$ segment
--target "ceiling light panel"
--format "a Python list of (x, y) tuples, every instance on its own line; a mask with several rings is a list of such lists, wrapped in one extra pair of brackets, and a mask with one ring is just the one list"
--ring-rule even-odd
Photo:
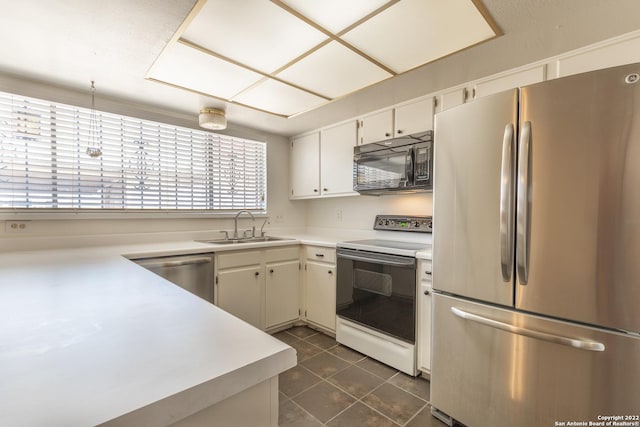
[(271, 2), (264, 0), (208, 0), (183, 33), (181, 38), (264, 73), (272, 73), (328, 38), (324, 34)]
[(331, 98), (336, 98), (356, 91), (362, 88), (393, 76), (341, 44), (334, 41), (324, 46), (277, 75), (278, 78), (291, 82), (296, 85)]
[(276, 114), (288, 116), (315, 108), (327, 102), (327, 100), (272, 79), (266, 79), (265, 81), (258, 84), (234, 98), (233, 101)]
[(286, 4), (308, 18), (312, 21), (335, 34), (341, 31), (377, 9), (390, 1), (388, 0), (326, 0), (320, 1), (298, 0), (281, 0)]
[(342, 39), (399, 73), (404, 72), (495, 36), (495, 33), (471, 0), (402, 0), (343, 35)]
[(178, 43), (168, 46), (148, 74), (147, 77), (220, 98), (229, 99), (247, 87), (261, 79), (262, 75), (224, 61), (182, 44)]

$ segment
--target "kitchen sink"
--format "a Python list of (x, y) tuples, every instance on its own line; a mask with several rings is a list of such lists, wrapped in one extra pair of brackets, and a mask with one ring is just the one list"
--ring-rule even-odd
[(235, 244), (254, 243), (261, 242), (280, 241), (295, 240), (294, 238), (290, 238), (270, 236), (262, 236), (260, 237), (255, 237), (232, 239), (225, 239), (203, 240), (198, 240), (198, 242), (212, 244), (223, 244), (221, 245), (230, 244)]

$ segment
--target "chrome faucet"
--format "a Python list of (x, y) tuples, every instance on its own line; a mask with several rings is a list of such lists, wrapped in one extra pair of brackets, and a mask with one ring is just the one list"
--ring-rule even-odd
[(265, 235), (264, 229), (265, 225), (269, 223), (269, 218), (267, 217), (263, 223), (260, 229), (260, 237), (264, 237)]
[(255, 224), (255, 219), (251, 212), (247, 210), (241, 210), (235, 215), (234, 222), (234, 231), (233, 238), (236, 239), (238, 238), (238, 218), (242, 213), (246, 213), (250, 215)]

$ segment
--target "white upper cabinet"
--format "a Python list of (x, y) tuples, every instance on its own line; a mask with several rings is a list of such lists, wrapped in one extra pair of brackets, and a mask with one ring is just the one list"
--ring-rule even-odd
[(481, 81), (475, 84), (473, 88), (473, 99), (507, 90), (542, 82), (546, 77), (545, 72), (546, 68), (545, 65), (540, 65), (532, 68), (503, 75), (499, 77)]
[(393, 109), (387, 110), (363, 117), (360, 121), (358, 136), (358, 142), (360, 145), (383, 140), (391, 138), (393, 135)]
[(394, 136), (396, 137), (404, 135), (408, 135), (433, 129), (434, 99), (430, 97), (419, 101), (399, 106), (395, 108), (395, 131)]
[(555, 64), (557, 71), (555, 77), (562, 77), (570, 75), (594, 70), (640, 62), (640, 38), (636, 32), (634, 38), (622, 37), (612, 42), (610, 41), (586, 48), (580, 49), (569, 55), (565, 55), (557, 59)]
[(353, 190), (353, 149), (357, 141), (357, 123), (355, 120), (303, 136), (293, 138), (291, 142), (290, 165), (291, 190), (290, 195), (291, 199), (358, 195)]
[(480, 97), (485, 96), (503, 91), (541, 82), (546, 79), (546, 65), (540, 65), (530, 68), (502, 74), (478, 81), (468, 87), (464, 87), (446, 91), (438, 95), (438, 104), (436, 112), (444, 111), (467, 102), (471, 102)]
[(300, 198), (320, 196), (320, 132), (315, 132), (308, 135), (293, 138), (291, 142), (290, 163), (290, 186), (291, 190), (290, 194), (291, 198)]
[(441, 112), (462, 104), (466, 101), (468, 94), (468, 90), (465, 88), (459, 88), (457, 89), (448, 91), (442, 93), (437, 96), (438, 101), (437, 105), (436, 112)]
[(360, 119), (359, 131), (358, 144), (365, 144), (401, 136), (408, 135), (433, 129), (434, 100), (431, 96), (417, 101), (399, 105), (393, 108), (369, 115)]
[(325, 129), (320, 132), (320, 164), (321, 196), (350, 195), (356, 195), (357, 193), (353, 191), (353, 159), (354, 149), (357, 139), (357, 124), (354, 120), (340, 125)]

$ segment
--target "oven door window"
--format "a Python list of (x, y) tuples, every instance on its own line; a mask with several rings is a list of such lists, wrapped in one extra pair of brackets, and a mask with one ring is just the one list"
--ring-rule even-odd
[(411, 343), (415, 343), (415, 260), (409, 258), (406, 265), (396, 265), (384, 264), (373, 261), (363, 261), (338, 257), (338, 299), (337, 314), (342, 317), (381, 332)]
[(391, 150), (383, 150), (380, 152), (366, 154), (355, 160), (355, 190), (380, 189), (392, 189), (407, 186), (410, 177), (411, 161), (411, 151), (404, 147), (401, 149)]

